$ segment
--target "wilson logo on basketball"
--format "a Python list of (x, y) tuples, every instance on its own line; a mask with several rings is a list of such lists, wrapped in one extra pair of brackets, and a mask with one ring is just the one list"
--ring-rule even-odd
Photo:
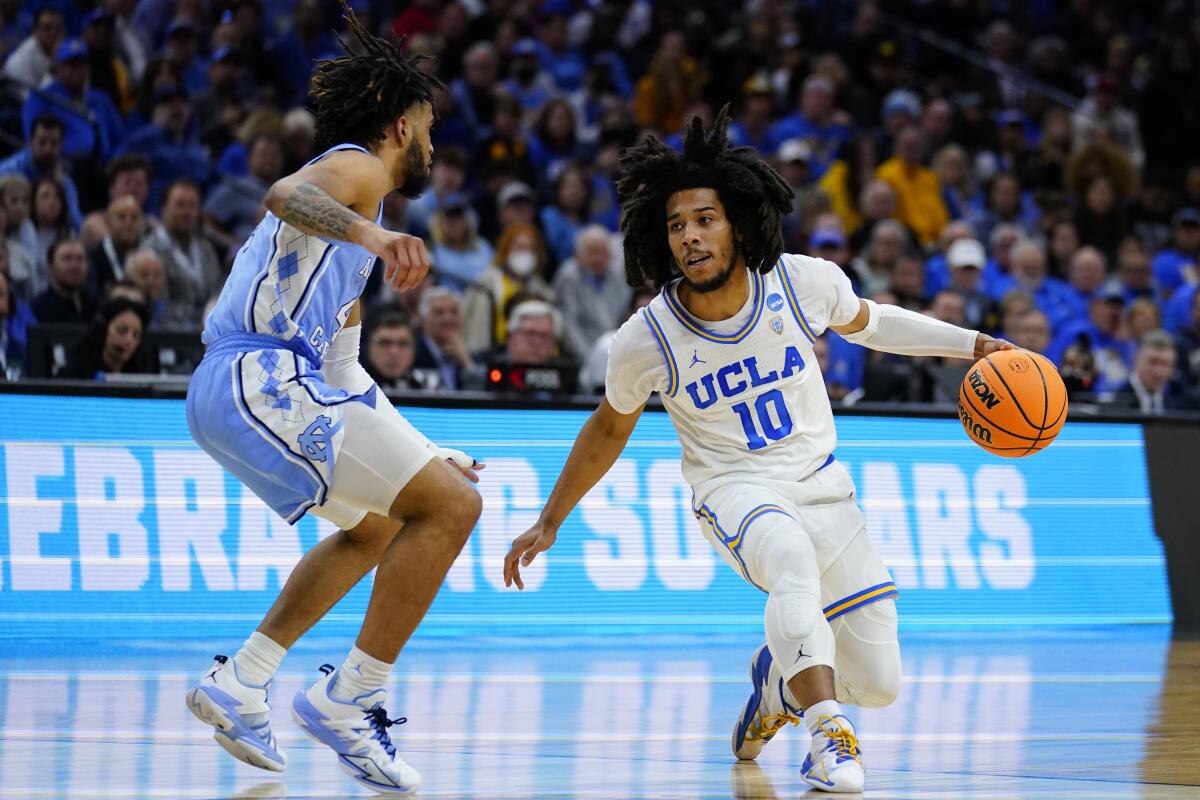
[(976, 422), (960, 399), (958, 403), (958, 410), (961, 422), (965, 430), (977, 440), (983, 442), (991, 444), (992, 440), (991, 430)]
[(976, 396), (986, 405), (989, 410), (1001, 403), (1001, 399), (989, 388), (978, 369), (974, 369), (968, 376), (968, 380), (971, 387)]
[(1028, 362), (1023, 359), (1015, 358), (1009, 361), (1009, 368), (1016, 374), (1022, 374), (1028, 371), (1030, 366)]

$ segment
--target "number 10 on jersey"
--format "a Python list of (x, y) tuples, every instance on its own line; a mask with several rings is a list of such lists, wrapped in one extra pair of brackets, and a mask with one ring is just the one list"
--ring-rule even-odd
[(787, 408), (782, 392), (776, 389), (763, 393), (754, 400), (752, 409), (749, 402), (744, 402), (733, 405), (732, 410), (738, 415), (747, 438), (747, 448), (752, 451), (766, 447), (770, 443), (766, 440), (779, 441), (793, 432), (793, 421)]

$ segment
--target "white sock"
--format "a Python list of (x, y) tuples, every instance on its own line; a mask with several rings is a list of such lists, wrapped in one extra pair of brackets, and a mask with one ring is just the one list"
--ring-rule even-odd
[(339, 669), (332, 690), (333, 698), (344, 701), (351, 701), (356, 697), (376, 691), (384, 687), (390, 676), (394, 664), (384, 662), (367, 654), (355, 646), (351, 651)]
[(233, 657), (238, 678), (247, 685), (263, 686), (269, 682), (277, 671), (287, 651), (286, 649), (262, 633), (255, 631), (245, 642), (242, 647)]
[(804, 720), (810, 734), (814, 736), (818, 733), (820, 727), (818, 723), (821, 718), (825, 716), (833, 717), (842, 713), (839, 705), (837, 701), (831, 699), (818, 702), (809, 707), (804, 710)]

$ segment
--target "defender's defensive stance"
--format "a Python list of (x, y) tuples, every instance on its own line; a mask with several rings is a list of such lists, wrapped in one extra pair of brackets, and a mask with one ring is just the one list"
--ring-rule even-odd
[(287, 763), (270, 730), (266, 694), (286, 650), (371, 569), (378, 568), (366, 616), (355, 646), (341, 667), (322, 666), (323, 677), (293, 699), (293, 716), (307, 734), (336, 751), (340, 763), (357, 781), (378, 792), (407, 792), (418, 788), (421, 777), (399, 757), (389, 738), (384, 686), (398, 653), (423, 616), (480, 514), (480, 498), (460, 472), (475, 482), (474, 462), (463, 453), (438, 449), (402, 418), (359, 365), (359, 297), (377, 256), (386, 264), (388, 280), (400, 291), (418, 286), (430, 266), (422, 240), (380, 228), (383, 198), (395, 189), (415, 198), (426, 182), (431, 157), (432, 83), (396, 45), (369, 35), (346, 9), (351, 27), (364, 52), (318, 65), (312, 93), (323, 155), (272, 187), (266, 200), (268, 212), (236, 257), (231, 274), (204, 328), (207, 353), (192, 379), (187, 398), (188, 423), (194, 438), (210, 455), (292, 524), (310, 510), (341, 528), (303, 556), (261, 625), (231, 660), (221, 655), (188, 695), (188, 706), (197, 717), (216, 728), (215, 738), (231, 755), (256, 766), (281, 772)]
[(618, 188), (622, 200), (627, 278), (634, 287), (651, 281), (662, 293), (621, 327), (611, 348), (604, 400), (585, 424), (537, 523), (515, 541), (505, 560), (505, 580), (522, 588), (520, 569), (553, 544), (563, 519), (616, 461), (651, 393), (658, 391), (682, 442), (682, 471), (694, 490), (693, 512), (705, 537), (743, 578), (766, 593), (766, 642), (750, 658), (752, 693), (733, 730), (733, 749), (738, 758), (752, 759), (782, 726), (805, 719), (813, 744), (801, 770), (806, 782), (825, 791), (862, 791), (865, 777), (854, 729), (838, 701), (870, 707), (890, 705), (900, 689), (901, 671), (892, 579), (869, 541), (848, 472), (834, 457), (836, 428), (812, 343), (827, 327), (867, 347), (894, 353), (972, 358), (1012, 345), (896, 307), (859, 299), (835, 263), (783, 252), (780, 217), (790, 209), (792, 193), (780, 176), (748, 148), (727, 147), (725, 111), (709, 133), (694, 119), (681, 155), (650, 138), (624, 154)]

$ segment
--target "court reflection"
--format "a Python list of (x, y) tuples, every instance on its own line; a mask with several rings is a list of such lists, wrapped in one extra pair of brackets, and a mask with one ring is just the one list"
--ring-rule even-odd
[[(391, 729), (403, 753), (426, 777), (422, 797), (681, 797), (792, 798), (805, 791), (797, 772), (809, 745), (803, 729), (788, 727), (767, 747), (757, 764), (733, 762), (728, 737), (749, 687), (745, 667), (757, 640), (747, 635), (529, 639), (416, 640), (398, 667), (389, 711), (409, 721)], [(1165, 630), (1129, 627), (1089, 631), (908, 633), (904, 637), (905, 686), (898, 701), (887, 709), (850, 711), (860, 730), (871, 795), (896, 797), (937, 790), (960, 796), (1066, 785), (1085, 794), (1102, 780), (1199, 785), (1200, 642), (1171, 643)], [(274, 727), (289, 756), (289, 770), (278, 778), (239, 764), (222, 752), (184, 707), (185, 688), (215, 650), (187, 643), (124, 646), (99, 656), (85, 648), (6, 647), (0, 665), (0, 797), (225, 797), (248, 798), (362, 796), (327, 751), (304, 737), (289, 719), (289, 698), (317, 676), (316, 667), (348, 646), (340, 641), (311, 643), (289, 655), (274, 690)]]

